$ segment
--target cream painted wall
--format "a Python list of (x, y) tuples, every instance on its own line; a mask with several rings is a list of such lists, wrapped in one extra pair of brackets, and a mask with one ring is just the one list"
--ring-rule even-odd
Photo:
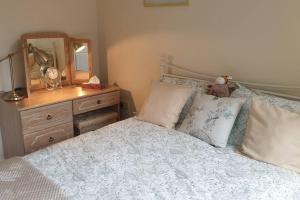
[(122, 1), (116, 0), (99, 0), (98, 12), (100, 23), (103, 27), (107, 50), (109, 82), (116, 82), (123, 88), (132, 92), (137, 108), (140, 108), (148, 92), (151, 80), (159, 79), (159, 60), (162, 54), (169, 54), (173, 56), (178, 64), (200, 72), (217, 75), (230, 74), (235, 78), (247, 81), (282, 84), (295, 84), (300, 85), (299, 75), (300, 71), (300, 28), (299, 24), (300, 14), (300, 0), (228, 0), (224, 1), (216, 0), (190, 0), (190, 7), (144, 8), (141, 0)]
[[(96, 3), (97, 0), (82, 1), (78, 0), (53, 0), (49, 1), (31, 0), (22, 1), (18, 0), (1, 0), (0, 7), (0, 57), (6, 55), (10, 52), (16, 50), (19, 44), (19, 39), (22, 34), (30, 32), (47, 31), (58, 31), (67, 33), (71, 36), (83, 38), (88, 38), (92, 40), (94, 57), (95, 73), (99, 75), (99, 58), (98, 54), (99, 50), (98, 45), (98, 23)], [(10, 90), (10, 85), (9, 80), (7, 63), (0, 64), (0, 90)], [(22, 61), (21, 55), (15, 58), (15, 67), (18, 68), (16, 76), (17, 86), (24, 86), (24, 78), (23, 61)]]
[[(99, 62), (99, 47), (98, 22), (96, 2), (98, 0), (89, 0), (85, 1), (79, 0), (51, 0), (47, 1), (39, 0), (1, 0), (0, 5), (0, 57), (7, 55), (10, 52), (16, 50), (19, 45), (19, 39), (22, 34), (30, 32), (47, 31), (57, 31), (64, 32), (74, 37), (84, 38), (88, 38), (92, 40), (93, 55), (94, 59), (95, 73), (99, 75), (100, 69)], [(0, 64), (0, 90), (10, 90), (11, 88), (10, 84), (8, 62)], [(21, 54), (15, 58), (16, 80), (18, 86), (25, 86), (23, 63)], [(0, 159), (2, 154), (2, 147), (0, 144)], [(106, 80), (106, 74), (101, 74)]]

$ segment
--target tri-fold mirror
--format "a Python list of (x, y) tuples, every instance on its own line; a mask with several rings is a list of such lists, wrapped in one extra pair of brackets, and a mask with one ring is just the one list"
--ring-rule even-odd
[(30, 33), (22, 36), (22, 47), (24, 58), (28, 96), (34, 91), (46, 88), (46, 89), (51, 90), (68, 85), (75, 84), (80, 84), (88, 81), (92, 74), (93, 69), (91, 43), (89, 39), (80, 39), (68, 37), (68, 35), (63, 33), (52, 32), (50, 33)]
[(92, 54), (90, 40), (84, 39), (76, 39), (72, 38), (70, 41), (70, 56), (71, 66), (72, 84), (79, 84), (86, 81), (87, 80), (92, 76)]

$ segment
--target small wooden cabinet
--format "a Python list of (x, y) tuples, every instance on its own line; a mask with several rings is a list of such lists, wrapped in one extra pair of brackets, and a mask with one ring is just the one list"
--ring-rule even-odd
[(77, 115), (94, 112), (101, 113), (101, 112), (105, 113), (111, 110), (118, 114), (114, 116), (118, 118), (102, 124), (108, 124), (118, 120), (120, 115), (119, 111), (120, 97), (120, 92), (119, 88), (113, 86), (102, 90), (82, 89), (81, 87), (72, 86), (48, 92), (44, 90), (33, 92), (30, 97), (18, 102), (6, 102), (1, 99), (0, 102), (0, 122), (3, 144), (5, 158), (9, 158), (15, 156), (22, 156), (48, 146), (70, 138), (74, 137), (74, 120)]

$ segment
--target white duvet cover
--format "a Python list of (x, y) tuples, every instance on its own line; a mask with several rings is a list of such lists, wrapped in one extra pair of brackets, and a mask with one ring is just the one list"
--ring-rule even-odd
[(129, 119), (67, 141), (58, 144), (26, 156), (25, 159), (31, 163), (44, 174), (64, 190), (71, 199), (78, 200), (100, 199), (107, 200), (121, 199), (128, 200), (132, 199), (185, 200), (274, 200), (300, 200), (300, 175), (274, 166), (253, 160), (236, 153), (231, 148), (221, 149), (215, 148), (189, 135), (173, 130), (169, 130), (158, 126), (133, 119)]

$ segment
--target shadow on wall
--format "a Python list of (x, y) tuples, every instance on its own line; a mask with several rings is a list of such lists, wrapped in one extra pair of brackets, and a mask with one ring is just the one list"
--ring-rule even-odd
[(133, 117), (136, 115), (136, 106), (135, 106), (133, 98), (131, 92), (126, 90), (121, 90), (121, 119), (123, 120), (128, 118)]

